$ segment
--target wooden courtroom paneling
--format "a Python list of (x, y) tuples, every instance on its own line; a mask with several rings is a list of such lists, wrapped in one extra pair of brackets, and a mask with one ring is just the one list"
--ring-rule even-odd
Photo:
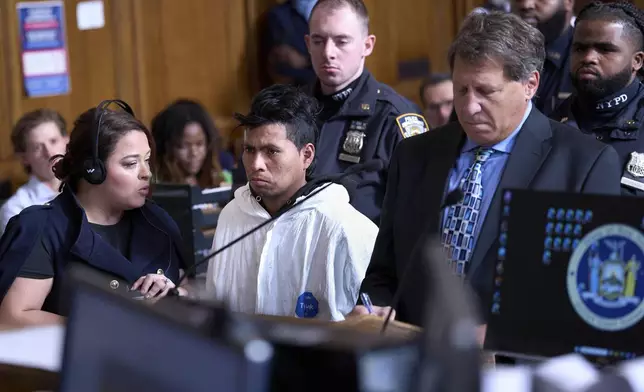
[[(103, 29), (80, 31), (76, 26), (76, 5), (80, 0), (65, 0), (65, 16), (71, 90), (70, 94), (40, 98), (26, 98), (23, 87), (19, 31), (16, 7), (18, 0), (3, 0), (0, 4), (0, 22), (2, 26), (0, 41), (2, 45), (1, 56), (2, 91), (0, 95), (0, 109), (2, 110), (0, 136), (0, 176), (12, 178), (16, 181), (24, 180), (25, 176), (20, 165), (13, 159), (9, 135), (13, 123), (25, 112), (42, 107), (48, 107), (59, 111), (70, 124), (83, 111), (95, 105), (102, 99), (118, 97), (117, 80), (119, 72), (129, 72), (118, 63), (115, 51), (116, 25), (108, 12), (106, 16), (106, 25)], [(105, 6), (109, 11), (112, 2), (121, 0), (105, 0)]]
[(422, 79), (400, 80), (398, 73), (398, 65), (400, 61), (410, 61), (423, 58), (430, 59), (432, 72), (448, 72), (447, 53), (450, 44), (458, 29), (461, 20), (472, 10), (483, 2), (476, 0), (437, 1), (400, 0), (395, 1), (377, 0), (366, 0), (371, 18), (371, 30), (377, 39), (374, 52), (368, 60), (367, 65), (379, 80), (390, 85), (407, 98), (419, 103), (418, 89)]
[[(213, 116), (225, 135), (234, 126), (233, 111), (245, 111), (258, 86), (257, 42), (261, 35), (258, 25), (264, 12), (281, 0), (105, 0), (106, 24), (102, 29), (79, 31), (76, 22), (76, 5), (81, 0), (65, 0), (66, 27), (72, 92), (66, 95), (44, 98), (26, 98), (23, 92), (16, 6), (19, 0), (0, 0), (0, 96), (0, 178), (9, 177), (17, 181), (26, 179), (19, 164), (13, 159), (9, 136), (12, 124), (26, 111), (41, 107), (49, 107), (60, 111), (70, 123), (81, 112), (106, 98), (123, 98), (131, 104), (139, 117), (148, 124), (155, 114), (175, 98), (190, 98), (200, 100)], [(480, 2), (475, 0), (439, 1), (399, 0), (365, 0), (372, 18), (371, 28), (377, 39), (376, 48), (367, 65), (378, 79), (391, 85), (410, 98), (416, 100), (419, 80), (399, 81), (398, 62), (425, 58), (431, 60), (434, 71), (447, 71), (446, 51), (458, 27), (458, 22)]]
[(228, 127), (231, 122), (231, 116), (234, 111), (245, 110), (250, 98), (248, 69), (246, 59), (247, 28), (245, 2), (238, 0), (213, 1), (209, 0), (137, 0), (134, 4), (134, 17), (136, 21), (136, 32), (137, 72), (139, 76), (140, 102), (140, 117), (148, 123), (156, 113), (173, 100), (180, 97), (196, 99), (202, 102), (216, 118), (220, 126)]

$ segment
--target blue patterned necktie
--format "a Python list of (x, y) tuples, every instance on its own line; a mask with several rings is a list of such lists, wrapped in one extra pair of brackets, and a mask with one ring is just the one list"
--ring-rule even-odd
[(495, 151), (490, 148), (479, 148), (476, 152), (474, 163), (467, 169), (461, 182), (461, 189), (464, 195), (460, 202), (450, 207), (447, 213), (447, 218), (443, 229), (442, 242), (453, 272), (457, 275), (463, 277), (466, 271), (466, 265), (469, 261), (474, 247), (474, 233), (479, 216), (483, 194), (483, 189), (481, 180), (484, 163)]

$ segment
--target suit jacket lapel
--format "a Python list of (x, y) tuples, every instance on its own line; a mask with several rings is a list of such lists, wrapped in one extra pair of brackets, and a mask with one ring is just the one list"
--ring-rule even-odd
[(140, 271), (141, 268), (133, 264), (114, 248), (102, 239), (99, 235), (92, 231), (89, 223), (86, 219), (83, 212), (83, 219), (80, 226), (78, 236), (71, 248), (70, 252), (90, 265), (110, 274), (116, 275), (132, 283), (141, 276)]
[[(159, 265), (169, 265), (170, 261), (172, 245), (172, 240), (169, 235), (160, 229), (161, 225), (157, 220), (149, 221), (153, 218), (153, 214), (144, 214), (143, 209), (139, 209), (133, 212), (132, 227), (132, 237), (140, 240), (130, 242), (130, 260), (140, 271), (138, 276), (142, 276), (146, 266), (154, 262), (161, 261)], [(168, 260), (158, 259), (167, 254)]]
[(474, 252), (470, 261), (469, 274), (470, 276), (481, 263), (497, 240), (500, 222), (502, 194), (504, 189), (511, 188), (529, 188), (530, 184), (550, 151), (551, 147), (552, 130), (548, 119), (534, 107), (516, 138), (515, 143), (506, 164), (500, 181), (488, 210), (480, 231)]
[[(93, 231), (83, 211), (78, 236), (71, 248), (71, 253), (93, 266), (109, 273), (119, 276), (132, 283), (144, 274), (145, 267), (149, 264), (158, 260), (171, 246), (171, 240), (166, 233), (158, 229), (157, 225), (147, 224), (147, 218), (143, 216), (141, 209), (132, 212), (132, 227), (131, 238), (139, 239), (130, 242), (130, 259), (127, 258)], [(168, 265), (171, 260), (162, 260), (161, 265)], [(168, 259), (171, 254), (168, 252)]]
[[(425, 162), (425, 170), (421, 184), (421, 189), (417, 194), (414, 211), (424, 211), (422, 222), (427, 222), (430, 232), (439, 232), (441, 227), (442, 213), (441, 206), (445, 197), (448, 186), (450, 170), (453, 168), (465, 138), (465, 134), (460, 126), (456, 125), (450, 129), (445, 131), (442, 138), (432, 143), (433, 150), (427, 152), (428, 159)], [(436, 186), (444, 183), (443, 187)]]

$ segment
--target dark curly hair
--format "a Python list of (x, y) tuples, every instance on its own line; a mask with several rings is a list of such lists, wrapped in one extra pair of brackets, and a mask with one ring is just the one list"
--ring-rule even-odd
[[(92, 108), (81, 114), (75, 121), (65, 155), (56, 155), (50, 159), (55, 162), (53, 169), (55, 176), (62, 181), (61, 189), (67, 184), (74, 192), (78, 192), (78, 185), (83, 176), (84, 162), (91, 157), (94, 144), (93, 131), (96, 108)], [(141, 131), (146, 135), (151, 149), (150, 164), (154, 164), (155, 154), (155, 146), (154, 141), (148, 129), (138, 120), (127, 112), (119, 110), (103, 109), (105, 112), (102, 118), (101, 128), (99, 132), (99, 141), (98, 156), (104, 163), (108, 160), (119, 140), (131, 131)]]
[(157, 180), (165, 182), (178, 183), (183, 181), (184, 176), (173, 151), (181, 142), (185, 127), (191, 123), (199, 124), (205, 133), (207, 143), (207, 153), (202, 167), (197, 175), (197, 182), (201, 188), (210, 188), (218, 186), (224, 179), (223, 173), (219, 159), (219, 151), (221, 147), (221, 142), (219, 132), (207, 111), (200, 103), (187, 99), (179, 99), (172, 103), (154, 117), (151, 124), (151, 128), (157, 147)]

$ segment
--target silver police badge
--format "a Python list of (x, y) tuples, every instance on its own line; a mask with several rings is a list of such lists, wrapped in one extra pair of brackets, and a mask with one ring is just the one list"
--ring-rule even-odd
[(339, 155), (339, 159), (342, 160), (354, 163), (360, 163), (360, 155), (362, 151), (364, 144), (365, 133), (360, 131), (355, 130), (351, 130), (346, 133), (346, 137), (343, 144), (343, 148), (344, 152)]
[(633, 176), (639, 178), (644, 177), (644, 153), (632, 152), (630, 159), (626, 167), (627, 172)]

